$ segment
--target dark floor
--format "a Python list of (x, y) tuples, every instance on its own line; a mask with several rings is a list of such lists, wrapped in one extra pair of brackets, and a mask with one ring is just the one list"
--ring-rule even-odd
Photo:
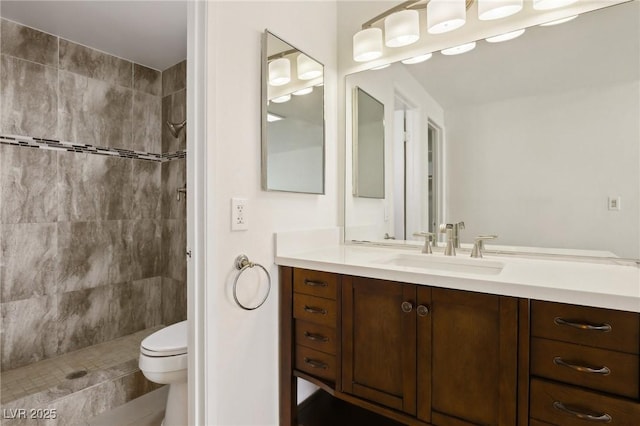
[(298, 414), (298, 426), (358, 426), (362, 425), (371, 426), (403, 426), (403, 424), (389, 419), (355, 406), (333, 397), (324, 391), (319, 391), (312, 396), (308, 403), (303, 404)]

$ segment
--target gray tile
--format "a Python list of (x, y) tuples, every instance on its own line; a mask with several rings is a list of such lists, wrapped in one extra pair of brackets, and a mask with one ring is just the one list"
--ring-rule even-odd
[(134, 63), (133, 66), (133, 89), (142, 91), (149, 94), (157, 96), (162, 96), (162, 72)]
[(60, 39), (60, 69), (65, 70), (88, 77), (130, 88), (132, 87), (133, 64), (123, 59), (72, 42), (64, 39)]
[(162, 324), (162, 277), (154, 277), (132, 282), (132, 295), (131, 300), (136, 309), (133, 310), (132, 321), (136, 326), (135, 328), (138, 330), (149, 328)]
[(114, 286), (108, 285), (85, 290), (73, 291), (60, 294), (58, 302), (58, 313), (59, 319), (57, 336), (58, 340), (58, 352), (61, 354), (65, 353), (107, 341), (113, 333), (114, 324), (110, 322), (112, 318), (112, 304), (117, 302), (113, 300)]
[(168, 325), (173, 324), (187, 319), (187, 289), (185, 281), (180, 281), (165, 277), (162, 277), (162, 306), (163, 324)]
[(65, 292), (102, 286), (113, 283), (130, 282), (132, 274), (132, 242), (131, 227), (120, 221), (100, 221), (98, 222), (58, 222), (58, 292)]
[(174, 123), (180, 123), (186, 119), (186, 90), (181, 90), (170, 95), (166, 96), (162, 99), (162, 153), (173, 152), (186, 149), (186, 135), (188, 128), (186, 127), (181, 131), (178, 138), (174, 137), (170, 132), (166, 124), (167, 121)]
[(131, 210), (131, 219), (154, 219), (161, 218), (161, 174), (163, 163), (138, 160), (133, 160), (132, 165), (133, 173), (132, 182), (133, 202)]
[(56, 302), (57, 296), (54, 295), (3, 303), (0, 306), (2, 318), (1, 349), (1, 367), (2, 371), (14, 368), (55, 356), (57, 347), (56, 336), (57, 309)]
[(165, 96), (186, 88), (186, 60), (178, 63), (163, 71), (162, 74), (162, 95)]
[(0, 223), (47, 222), (53, 222), (57, 220), (57, 189), (55, 183), (57, 166), (56, 161), (57, 152), (48, 150), (0, 145)]
[(186, 159), (178, 159), (162, 163), (162, 219), (184, 219), (186, 216), (186, 203), (185, 198), (181, 196), (181, 200), (177, 201), (177, 189), (184, 187), (186, 180)]
[(167, 219), (163, 221), (162, 250), (162, 260), (164, 267), (164, 271), (163, 276), (180, 281), (186, 281), (186, 220)]
[(132, 139), (132, 90), (116, 85), (61, 70), (59, 74), (60, 86), (59, 125), (60, 139), (85, 144), (131, 149)]
[(131, 236), (131, 277), (135, 280), (157, 276), (161, 275), (162, 269), (162, 253), (161, 249), (162, 241), (162, 226), (160, 220), (148, 219), (141, 219), (143, 220), (128, 221), (123, 225), (131, 228), (125, 232)]
[(2, 19), (0, 51), (4, 54), (12, 56), (45, 65), (57, 67), (58, 63), (58, 37), (21, 25), (15, 22)]
[(131, 181), (133, 161), (129, 159), (98, 155), (60, 152), (58, 156), (58, 217), (60, 221), (113, 220), (128, 219), (131, 215), (131, 207), (133, 196), (133, 190)]
[(47, 138), (57, 138), (57, 109), (58, 99), (57, 95), (58, 73), (57, 69), (39, 64), (15, 58), (5, 55), (1, 55), (0, 66), (0, 125), (0, 131), (5, 134), (13, 134)]
[(3, 266), (0, 270), (1, 295), (2, 303), (56, 293), (55, 273), (56, 269), (57, 238), (56, 224), (52, 223), (47, 224), (33, 223), (34, 224), (0, 225), (0, 250)]
[(162, 107), (162, 101), (160, 97), (152, 95), (139, 91), (134, 91), (133, 110), (133, 142), (130, 149), (146, 152), (162, 153), (162, 135), (161, 131)]

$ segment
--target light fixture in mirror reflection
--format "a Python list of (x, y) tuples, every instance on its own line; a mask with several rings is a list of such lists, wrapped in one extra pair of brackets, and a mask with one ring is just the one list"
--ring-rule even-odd
[(323, 65), (266, 30), (263, 36), (262, 118), (262, 186), (264, 190), (320, 194), (324, 194), (324, 80)]
[[(363, 89), (385, 105), (385, 198), (367, 199), (352, 196), (351, 179), (353, 117), (346, 113), (346, 137), (345, 240), (384, 242), (385, 235), (410, 240), (415, 231), (431, 231), (434, 224), (464, 222), (467, 228), (459, 233), (462, 245), (470, 248), (476, 235), (497, 234), (500, 239), (487, 247), (502, 250), (548, 252), (603, 257), (640, 258), (640, 96), (640, 2), (633, 1), (590, 12), (562, 25), (528, 28), (520, 37), (494, 45), (478, 39), (476, 48), (466, 54), (447, 58), (438, 53), (425, 62), (409, 65), (398, 62), (383, 70), (354, 73), (346, 77), (346, 111), (351, 112), (354, 86)], [(620, 206), (612, 206), (609, 200), (621, 200)], [(444, 246), (444, 234), (439, 237), (440, 246)]]

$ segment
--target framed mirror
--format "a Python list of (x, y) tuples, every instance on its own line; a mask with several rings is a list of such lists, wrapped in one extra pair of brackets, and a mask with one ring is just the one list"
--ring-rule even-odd
[[(460, 232), (461, 244), (469, 248), (478, 234), (497, 234), (499, 238), (487, 245), (497, 250), (640, 259), (640, 127), (637, 122), (640, 115), (640, 2), (632, 1), (589, 12), (561, 25), (529, 27), (519, 38), (499, 43), (478, 40), (473, 51), (449, 57), (435, 51), (430, 59), (419, 64), (394, 63), (386, 69), (362, 71), (346, 76), (346, 136), (345, 241), (389, 242), (384, 235), (405, 241), (415, 239), (413, 232), (434, 230), (433, 224), (465, 222), (465, 229)], [(353, 125), (350, 112), (354, 87), (359, 87), (384, 102), (387, 134), (385, 199), (367, 200), (352, 196), (350, 176)], [(399, 138), (405, 126), (407, 139)]]
[(320, 194), (324, 194), (325, 146), (324, 101), (324, 65), (266, 30), (263, 35), (262, 56), (262, 190)]
[(384, 104), (359, 87), (355, 87), (353, 97), (353, 195), (357, 197), (385, 199), (384, 170), (385, 164), (384, 160), (385, 154), (384, 119)]

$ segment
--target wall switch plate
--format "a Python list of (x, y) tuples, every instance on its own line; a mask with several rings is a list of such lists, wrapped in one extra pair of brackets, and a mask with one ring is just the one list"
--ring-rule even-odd
[(608, 210), (613, 210), (617, 211), (621, 210), (621, 197), (619, 196), (617, 197), (609, 197), (608, 200)]
[(248, 213), (247, 209), (248, 201), (246, 198), (233, 197), (231, 200), (231, 231), (237, 231), (248, 230)]

